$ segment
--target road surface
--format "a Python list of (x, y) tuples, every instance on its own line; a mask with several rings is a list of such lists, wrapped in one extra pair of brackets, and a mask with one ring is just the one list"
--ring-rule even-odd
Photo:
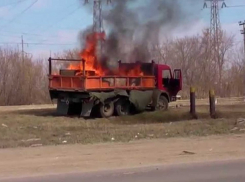
[(207, 182), (245, 182), (245, 159), (240, 160), (234, 160), (214, 162), (199, 163), (158, 166), (122, 170), (104, 171), (102, 172), (65, 174), (45, 176), (31, 177), (29, 178), (27, 177), (15, 179), (10, 179), (0, 180), (2, 182), (69, 182), (81, 182), (85, 181), (94, 182), (155, 182)]

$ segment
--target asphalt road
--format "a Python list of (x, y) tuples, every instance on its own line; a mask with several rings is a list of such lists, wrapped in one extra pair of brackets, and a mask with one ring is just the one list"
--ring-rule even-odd
[(232, 161), (213, 162), (203, 163), (187, 164), (175, 165), (155, 166), (142, 168), (122, 170), (108, 171), (89, 173), (81, 173), (65, 174), (45, 176), (33, 177), (29, 177), (14, 179), (0, 179), (1, 182), (81, 182), (85, 181), (94, 182), (155, 182), (207, 182), (245, 182), (245, 160), (234, 160)]

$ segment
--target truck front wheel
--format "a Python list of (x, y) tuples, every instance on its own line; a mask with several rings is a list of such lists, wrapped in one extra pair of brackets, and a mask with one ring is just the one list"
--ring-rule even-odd
[(114, 111), (114, 103), (112, 102), (107, 102), (109, 103), (105, 103), (103, 104), (101, 103), (99, 107), (99, 110), (101, 117), (106, 118), (107, 118), (113, 115)]
[(125, 116), (130, 114), (130, 103), (128, 99), (124, 99), (122, 98), (118, 100), (115, 104), (115, 110), (117, 115), (120, 116)]
[(168, 108), (168, 101), (166, 97), (161, 95), (158, 100), (156, 108), (157, 111), (166, 111)]

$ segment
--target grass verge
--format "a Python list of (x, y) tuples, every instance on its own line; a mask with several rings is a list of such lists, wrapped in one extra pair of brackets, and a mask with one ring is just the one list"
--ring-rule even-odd
[(176, 109), (171, 109), (167, 112), (147, 112), (134, 116), (120, 117), (116, 117), (108, 119), (90, 119), (86, 120), (81, 118), (73, 117), (60, 117), (55, 115), (55, 110), (51, 109), (18, 111), (14, 112), (0, 112), (0, 148), (37, 146), (44, 145), (72, 144), (77, 143), (87, 144), (90, 143), (113, 142), (126, 142), (134, 140), (143, 139), (189, 136), (200, 136), (220, 134), (239, 133), (245, 133), (245, 124), (243, 120), (238, 118), (245, 118), (245, 105), (230, 105), (228, 106), (219, 106), (217, 109), (217, 113), (218, 119), (210, 119), (208, 112), (208, 106), (197, 106), (198, 120), (191, 120), (191, 117), (188, 112), (188, 107), (184, 107)]

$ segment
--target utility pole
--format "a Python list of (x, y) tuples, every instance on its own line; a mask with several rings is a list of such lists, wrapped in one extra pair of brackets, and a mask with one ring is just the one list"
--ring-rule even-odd
[[(243, 35), (244, 43), (244, 52), (243, 55), (244, 53), (243, 62), (243, 66), (245, 63), (245, 21), (242, 22), (241, 20), (239, 23), (240, 26), (242, 26), (241, 34)], [(245, 83), (245, 75), (244, 77), (244, 85)], [(244, 96), (245, 96), (245, 94), (244, 92)], [(244, 101), (245, 101), (245, 99), (244, 97)], [(245, 92), (245, 89), (244, 91)]]
[[(102, 1), (104, 0), (93, 0), (93, 31), (95, 33), (102, 34), (104, 31), (103, 25), (102, 8)], [(97, 49), (98, 57), (100, 57), (102, 55), (103, 51), (103, 40), (99, 39), (97, 43), (98, 43)], [(106, 0), (107, 4), (111, 3), (112, 0)], [(85, 4), (89, 3), (89, 0), (85, 0), (84, 3)]]
[(102, 11), (102, 4), (101, 0), (94, 0), (93, 11), (93, 31), (97, 33), (102, 33), (103, 31), (103, 26)]
[[(99, 33), (101, 35), (104, 30), (103, 29), (102, 9), (102, 5), (101, 0), (94, 0), (93, 11), (93, 30), (95, 33)], [(101, 39), (98, 39), (97, 46), (97, 56), (99, 60), (103, 54), (103, 43)]]
[[(22, 34), (21, 39), (21, 55), (22, 63), (24, 63), (25, 59), (25, 55), (28, 54), (33, 55), (30, 53), (25, 52), (24, 47), (24, 45), (28, 45), (28, 43), (24, 43), (24, 39)], [(18, 46), (18, 51), (19, 49), (19, 44)]]
[(22, 62), (24, 62), (24, 45), (23, 34), (21, 37), (21, 38), (22, 52), (21, 50), (22, 56)]
[(220, 51), (221, 31), (220, 15), (219, 10), (220, 10), (219, 5), (221, 2), (221, 8), (227, 7), (225, 1), (226, 0), (204, 0), (204, 4), (203, 8), (208, 8), (207, 3), (209, 1), (211, 6), (210, 17), (209, 44), (209, 49), (212, 62), (212, 63), (219, 72), (218, 75), (218, 77), (215, 76), (216, 78), (214, 82), (218, 83), (219, 87), (216, 89), (218, 89), (218, 93), (221, 94), (222, 90), (221, 79), (221, 71), (219, 66), (221, 61), (220, 55)]
[(213, 50), (215, 54), (214, 54), (216, 58), (219, 53), (218, 51), (219, 51), (220, 36), (221, 30), (221, 26), (219, 12), (219, 3), (222, 2), (221, 8), (227, 7), (225, 1), (226, 0), (204, 0), (204, 4), (203, 8), (207, 8), (207, 2), (210, 2), (211, 6), (210, 25), (210, 35), (209, 35), (211, 50)]
[(245, 62), (245, 21), (242, 22), (241, 20), (239, 23), (240, 26), (242, 26), (241, 34), (243, 34), (244, 44), (244, 64)]

